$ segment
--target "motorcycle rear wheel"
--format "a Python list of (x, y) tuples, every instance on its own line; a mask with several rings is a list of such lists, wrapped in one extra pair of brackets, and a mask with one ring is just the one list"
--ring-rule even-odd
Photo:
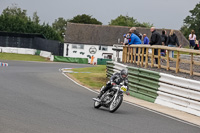
[(118, 96), (118, 98), (114, 101), (112, 101), (111, 105), (110, 103), (109, 111), (112, 113), (116, 111), (120, 106), (123, 100), (123, 96)]

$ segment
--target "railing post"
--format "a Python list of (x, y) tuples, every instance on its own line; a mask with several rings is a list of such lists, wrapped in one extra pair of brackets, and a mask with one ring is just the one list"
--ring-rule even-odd
[(179, 67), (180, 57), (180, 53), (181, 52), (177, 51), (177, 55), (176, 68), (176, 73), (180, 72), (179, 71)]
[(191, 53), (191, 57), (190, 68), (190, 75), (193, 75), (193, 63), (194, 65), (193, 57), (193, 53)]
[(148, 52), (149, 48), (146, 48), (146, 53), (145, 64), (145, 68), (149, 67), (148, 66)]
[(144, 52), (145, 48), (143, 46), (142, 51), (142, 55), (141, 59), (142, 57), (141, 61), (141, 65), (143, 68), (144, 56)]
[(122, 56), (123, 54), (122, 59), (123, 64), (125, 60), (124, 61), (125, 55), (125, 47), (123, 45), (123, 52)]
[(152, 49), (151, 62), (151, 67), (154, 67), (154, 48), (152, 48)]
[(137, 64), (139, 67), (140, 63), (140, 58), (141, 48), (139, 46), (138, 53), (138, 60)]
[(161, 66), (161, 49), (158, 49), (158, 67), (160, 70)]
[(124, 63), (128, 62), (127, 61), (127, 46), (125, 46), (124, 56), (125, 54), (124, 59)]
[(129, 61), (130, 59), (130, 46), (128, 46), (127, 59), (127, 63), (131, 62)]
[(134, 65), (136, 62), (136, 48), (134, 46)]
[(169, 58), (169, 50), (167, 50), (167, 68), (165, 69), (169, 70), (170, 66), (169, 63), (170, 59)]
[(131, 63), (133, 63), (133, 47), (131, 47)]

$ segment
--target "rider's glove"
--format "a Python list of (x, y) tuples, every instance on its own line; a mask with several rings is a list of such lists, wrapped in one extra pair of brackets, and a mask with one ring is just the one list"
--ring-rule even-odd
[(117, 84), (113, 82), (112, 85), (116, 85)]

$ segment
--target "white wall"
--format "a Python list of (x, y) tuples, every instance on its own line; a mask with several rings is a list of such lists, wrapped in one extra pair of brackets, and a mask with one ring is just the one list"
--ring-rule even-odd
[[(0, 52), (5, 53), (11, 53), (22, 54), (26, 54), (35, 55), (35, 54), (37, 50), (35, 49), (23, 48), (9, 47), (0, 47)], [(48, 58), (51, 58), (51, 54), (52, 56), (51, 52), (45, 51), (41, 51), (40, 54), (40, 56)]]
[(4, 53), (10, 53), (23, 54), (28, 54), (35, 55), (36, 49), (23, 48), (9, 47), (1, 47), (1, 52)]
[[(92, 55), (95, 57), (94, 62), (98, 63), (97, 62), (97, 58), (105, 58), (103, 57), (108, 55), (102, 55), (102, 53), (113, 53), (113, 49), (112, 51), (113, 46), (107, 46), (108, 50), (106, 51), (99, 50), (99, 45), (86, 45), (82, 44), (80, 45), (84, 45), (84, 49), (75, 49), (71, 47), (75, 44), (73, 44), (65, 43), (64, 45), (64, 49), (63, 56), (66, 57), (75, 57), (82, 58), (86, 58), (90, 59), (89, 60), (88, 64), (92, 60), (87, 57), (87, 55), (93, 56)], [(97, 51), (95, 54), (91, 54), (89, 51), (89, 50), (91, 47), (95, 47)], [(67, 49), (67, 45), (69, 45), (68, 48), (69, 49), (68, 52), (68, 56), (66, 55)], [(82, 51), (85, 54), (81, 54)], [(76, 53), (73, 51), (77, 51)], [(113, 58), (113, 55), (112, 56)]]

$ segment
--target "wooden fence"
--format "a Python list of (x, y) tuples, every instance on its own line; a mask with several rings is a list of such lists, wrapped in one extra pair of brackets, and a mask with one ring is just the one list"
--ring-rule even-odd
[[(156, 45), (152, 46), (148, 45), (133, 45), (129, 46), (123, 46), (123, 55), (122, 62), (125, 63), (133, 63), (138, 65), (139, 66), (147, 68), (148, 66), (153, 67), (157, 67), (158, 69), (163, 68), (167, 70), (174, 70), (176, 73), (181, 72), (187, 73), (191, 75), (195, 75), (200, 76), (200, 73), (194, 71), (193, 67), (196, 65), (200, 66), (200, 64), (198, 61), (194, 61), (193, 57), (195, 56), (193, 55), (200, 55), (200, 51), (199, 50), (195, 50), (183, 48), (171, 47)], [(189, 60), (184, 59), (180, 59), (180, 53), (183, 52), (191, 55), (191, 59)], [(185, 63), (190, 64), (190, 66), (189, 70), (181, 69), (180, 67), (180, 63)], [(176, 57), (173, 58), (169, 56), (170, 51), (176, 51)], [(161, 56), (161, 49), (167, 50), (166, 51), (166, 56)], [(174, 67), (170, 66), (170, 61), (172, 61), (176, 62), (176, 66)], [(158, 55), (154, 55), (154, 51), (157, 49), (158, 51)], [(156, 57), (158, 60), (158, 64), (155, 63), (154, 60)], [(165, 60), (166, 64), (161, 63), (161, 60)], [(152, 51), (150, 54), (149, 49), (153, 50)]]

